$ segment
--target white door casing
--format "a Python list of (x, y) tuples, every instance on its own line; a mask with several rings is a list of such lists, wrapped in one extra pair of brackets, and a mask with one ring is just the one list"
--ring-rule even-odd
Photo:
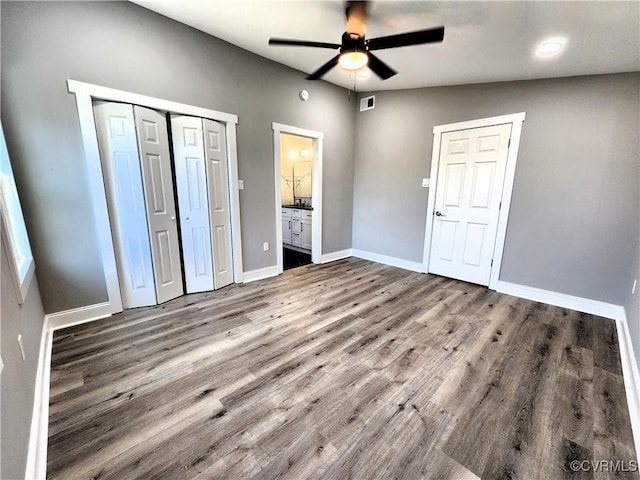
[[(423, 263), (423, 271), (436, 273), (461, 279), (460, 270), (466, 271), (466, 280), (488, 285), (490, 289), (496, 289), (500, 272), (522, 127), (526, 112), (511, 114), (438, 126), (434, 127), (434, 139), (431, 166), (431, 185), (428, 202)], [(485, 154), (485, 161), (471, 162), (471, 169), (467, 168), (466, 161), (457, 163), (455, 157), (462, 159), (466, 147), (464, 137), (470, 132), (463, 132), (458, 139), (448, 133), (503, 125), (502, 129), (511, 130), (510, 139), (506, 143), (506, 155), (503, 168), (500, 162), (492, 167), (489, 158), (493, 150), (500, 150), (491, 135), (468, 136), (469, 141), (477, 142), (467, 148), (470, 156), (476, 150), (483, 150), (475, 154)], [(482, 177), (493, 176), (495, 167), (504, 171), (503, 178), (492, 185), (486, 181), (484, 187), (478, 182)], [(467, 214), (472, 215), (484, 212), (484, 216), (460, 218), (458, 214), (463, 210), (451, 205), (457, 203), (466, 206)], [(497, 217), (492, 218), (490, 224), (483, 224), (492, 209), (489, 205), (497, 206)], [(449, 170), (449, 183), (438, 175), (440, 171)], [(450, 161), (445, 160), (450, 148), (454, 159)], [(479, 273), (488, 262), (488, 272)], [(464, 193), (456, 192), (456, 181)], [(457, 260), (460, 264), (458, 268), (452, 266)], [(490, 239), (489, 245), (484, 242), (485, 238)], [(456, 200), (458, 193), (462, 200)], [(467, 225), (470, 234), (467, 238)], [(442, 151), (446, 155), (441, 158)]]
[(126, 104), (95, 101), (94, 111), (100, 154), (103, 159), (102, 165), (105, 184), (110, 222), (112, 227), (116, 262), (123, 308), (129, 308), (153, 305), (157, 304), (154, 276), (146, 215), (144, 192), (137, 143), (133, 107)]
[(226, 134), (225, 126), (221, 123), (206, 119), (202, 119), (204, 138), (208, 189), (209, 196), (211, 232), (213, 247), (214, 284), (217, 289), (233, 283), (233, 274), (232, 269), (233, 265), (229, 192), (227, 165)]
[(157, 111), (134, 105), (134, 112), (138, 133), (138, 140), (147, 211), (147, 220), (149, 227), (151, 249), (155, 275), (155, 281), (158, 303), (163, 303), (184, 294), (182, 276), (182, 266), (176, 219), (176, 210), (173, 189), (173, 183), (166, 117)]
[(444, 133), (441, 140), (439, 168), (436, 184), (436, 195), (429, 272), (482, 285), (489, 284), (502, 190), (512, 124), (499, 125)]
[(171, 126), (173, 141), (174, 159), (182, 241), (184, 274), (187, 294), (214, 290), (212, 251), (207, 184), (205, 154), (203, 140), (202, 119), (193, 116), (171, 115)]

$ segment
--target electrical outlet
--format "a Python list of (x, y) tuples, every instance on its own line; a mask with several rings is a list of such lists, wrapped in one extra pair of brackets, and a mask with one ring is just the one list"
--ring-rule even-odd
[(637, 284), (637, 279), (634, 279), (634, 280), (632, 288), (632, 295), (636, 293), (635, 292)]
[(240, 190), (244, 190), (244, 184), (243, 180), (238, 180), (238, 189)]
[(268, 242), (264, 242), (263, 245), (263, 251), (268, 251), (269, 249), (269, 244)]
[(430, 178), (423, 178), (422, 181), (422, 187), (425, 188), (430, 187)]
[(18, 341), (20, 348), (21, 353), (23, 361), (27, 360), (26, 359), (26, 357), (22, 340), (22, 336), (20, 333), (18, 336)]

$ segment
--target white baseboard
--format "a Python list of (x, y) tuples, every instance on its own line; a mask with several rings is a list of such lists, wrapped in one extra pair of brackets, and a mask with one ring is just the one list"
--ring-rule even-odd
[(326, 263), (335, 261), (350, 257), (352, 256), (352, 248), (321, 255), (320, 263)]
[(620, 354), (629, 413), (635, 445), (636, 451), (636, 458), (640, 458), (640, 377), (639, 368), (634, 353), (625, 313), (623, 309), (622, 315), (616, 321)]
[(618, 319), (624, 314), (624, 310), (621, 306), (584, 298), (511, 283), (502, 281), (498, 281), (496, 287), (497, 292), (519, 297), (548, 304), (612, 319)]
[(111, 316), (110, 304), (106, 302), (97, 304), (45, 315), (42, 330), (36, 377), (34, 400), (25, 476), (26, 480), (37, 479), (46, 479), (49, 408), (49, 395), (53, 334), (55, 330)]
[(243, 282), (246, 283), (263, 279), (279, 275), (277, 264), (272, 266), (263, 268), (244, 272), (244, 278)]
[(48, 432), (49, 392), (52, 345), (53, 332), (49, 327), (48, 320), (45, 316), (41, 338), (37, 369), (33, 408), (25, 476), (26, 480), (39, 479), (46, 479)]
[(54, 313), (45, 315), (45, 318), (48, 323), (49, 329), (55, 330), (72, 326), (100, 319), (108, 317), (112, 315), (109, 302), (97, 304)]
[(398, 258), (361, 250), (357, 249), (352, 249), (352, 256), (372, 261), (383, 264), (417, 272), (424, 273), (424, 267), (422, 263), (410, 261)]

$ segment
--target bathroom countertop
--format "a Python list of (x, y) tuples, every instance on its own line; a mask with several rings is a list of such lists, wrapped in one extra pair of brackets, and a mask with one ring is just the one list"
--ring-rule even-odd
[(307, 210), (311, 211), (314, 209), (311, 207), (295, 205), (282, 205), (282, 208), (291, 208), (296, 209)]

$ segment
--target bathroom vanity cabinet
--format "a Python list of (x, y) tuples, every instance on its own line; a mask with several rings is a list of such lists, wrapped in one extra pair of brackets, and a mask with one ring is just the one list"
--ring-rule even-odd
[(282, 207), (282, 222), (283, 244), (288, 247), (294, 247), (297, 249), (305, 250), (310, 252), (312, 248), (312, 217), (313, 213), (310, 209), (304, 208), (296, 208)]

